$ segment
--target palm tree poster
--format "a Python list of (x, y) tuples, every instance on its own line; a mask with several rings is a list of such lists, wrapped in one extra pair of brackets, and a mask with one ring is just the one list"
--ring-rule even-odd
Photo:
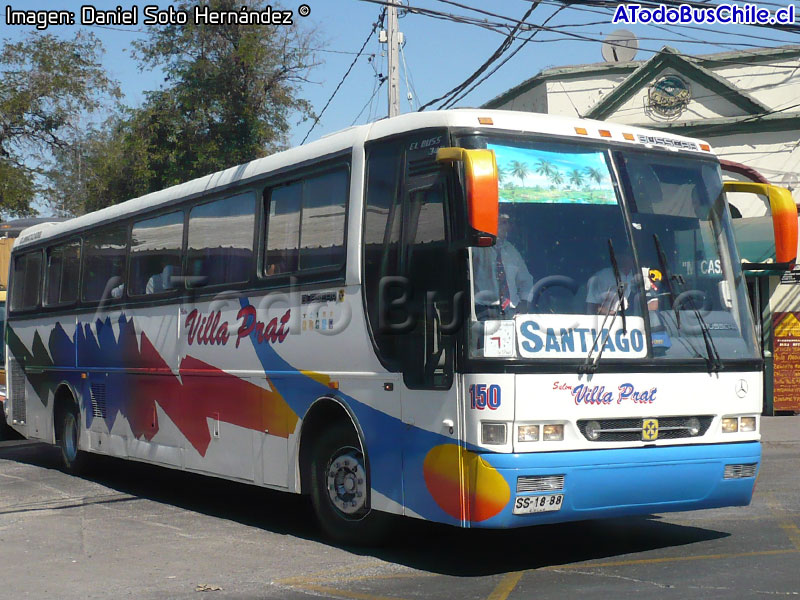
[(617, 199), (614, 192), (608, 167), (603, 153), (598, 151), (578, 152), (555, 152), (542, 149), (489, 144), (488, 148), (495, 152), (500, 182), (500, 201), (516, 203), (617, 204)]

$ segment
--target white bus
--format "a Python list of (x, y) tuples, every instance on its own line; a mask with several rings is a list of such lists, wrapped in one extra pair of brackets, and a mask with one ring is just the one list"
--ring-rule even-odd
[[(519, 112), (459, 110), (404, 115), (330, 135), (321, 140), (71, 220), (27, 229), (13, 248), (6, 341), (9, 394), (5, 407), (9, 424), (24, 436), (60, 445), (66, 469), (79, 469), (89, 452), (104, 454), (310, 495), (323, 529), (338, 539), (364, 542), (380, 534), (390, 513), (466, 527), (498, 528), (749, 503), (760, 462), (759, 423), (762, 366), (716, 159), (705, 142), (623, 126)], [(793, 231), (777, 210), (776, 231), (784, 247), (796, 248), (796, 212)]]

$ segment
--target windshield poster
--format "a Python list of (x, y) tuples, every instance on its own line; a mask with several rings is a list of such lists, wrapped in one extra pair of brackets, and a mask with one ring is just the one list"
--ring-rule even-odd
[(487, 148), (494, 151), (498, 168), (500, 201), (512, 203), (567, 204), (584, 204), (613, 205), (618, 203), (603, 152), (570, 153), (566, 152), (550, 152), (538, 149), (489, 144)]

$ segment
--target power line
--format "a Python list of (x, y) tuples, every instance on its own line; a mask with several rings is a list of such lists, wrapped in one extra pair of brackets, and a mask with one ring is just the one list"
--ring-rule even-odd
[[(767, 117), (786, 112), (792, 109), (800, 108), (800, 103), (795, 104), (778, 109), (774, 109), (767, 112), (752, 116), (736, 121), (736, 124), (755, 122), (762, 120)], [(719, 124), (693, 130), (693, 134), (698, 133), (703, 135), (724, 129), (729, 128), (731, 124)]]
[(490, 57), (471, 75), (463, 82), (445, 94), (421, 106), (418, 110), (422, 111), (429, 106), (451, 96), (455, 96), (461, 92), (483, 73), (489, 66), (503, 55), (513, 43), (515, 34), (526, 20), (539, 4), (539, 0), (534, 0), (531, 6), (520, 21)]
[(361, 116), (366, 108), (370, 105), (376, 96), (378, 92), (382, 87), (386, 80), (386, 78), (376, 79), (372, 94), (368, 100), (364, 105), (358, 114), (354, 119), (351, 124), (351, 126), (355, 125), (355, 124)]
[[(538, 31), (534, 31), (528, 39), (524, 40), (518, 47), (501, 62), (497, 65), (489, 72), (471, 86), (458, 97), (452, 100), (448, 106), (452, 106), (457, 102), (464, 98), (495, 73), (519, 52), (525, 45), (531, 41)], [(561, 6), (542, 23), (545, 25), (563, 10), (567, 7)]]
[(373, 25), (368, 35), (354, 59), (331, 95), (323, 108), (315, 118), (314, 122), (309, 130), (301, 142), (301, 146), (306, 141), (339, 90), (350, 73), (363, 52), (367, 44), (370, 40), (378, 27), (382, 22), (386, 11), (384, 9), (378, 19)]

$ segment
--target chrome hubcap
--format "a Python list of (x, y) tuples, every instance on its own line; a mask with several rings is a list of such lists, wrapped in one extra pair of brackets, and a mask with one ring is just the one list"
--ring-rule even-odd
[(327, 472), (327, 487), (330, 500), (338, 510), (348, 515), (355, 515), (365, 509), (367, 496), (366, 481), (366, 474), (361, 461), (361, 452), (354, 448), (344, 448), (328, 463)]

